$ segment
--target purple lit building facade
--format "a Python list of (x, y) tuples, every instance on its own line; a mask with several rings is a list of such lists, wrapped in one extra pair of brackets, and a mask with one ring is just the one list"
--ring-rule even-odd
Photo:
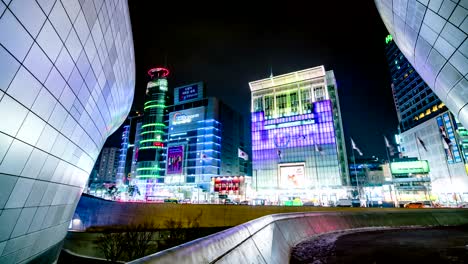
[(249, 83), (252, 94), (252, 140), (253, 184), (256, 188), (258, 197), (265, 198), (281, 202), (299, 197), (303, 200), (313, 200), (324, 204), (338, 199), (347, 195), (348, 176), (345, 146), (344, 142), (339, 103), (333, 71), (325, 71), (323, 66), (313, 68), (256, 81)]

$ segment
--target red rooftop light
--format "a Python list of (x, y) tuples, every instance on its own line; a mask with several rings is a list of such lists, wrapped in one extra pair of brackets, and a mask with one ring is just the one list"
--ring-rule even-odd
[(155, 67), (157, 68), (153, 68), (148, 71), (148, 75), (150, 75), (152, 79), (154, 75), (157, 74), (158, 78), (160, 78), (165, 77), (169, 75), (169, 70), (165, 68), (161, 67)]

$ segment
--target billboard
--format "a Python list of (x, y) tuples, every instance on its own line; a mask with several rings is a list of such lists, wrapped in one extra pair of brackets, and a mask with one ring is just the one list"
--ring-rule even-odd
[(239, 177), (235, 176), (233, 177), (214, 177), (213, 176), (212, 181), (214, 181), (214, 192), (224, 193), (235, 192), (233, 193), (239, 192), (241, 185), (244, 184), (244, 177)]
[(200, 83), (197, 83), (181, 87), (175, 88), (174, 92), (175, 104), (185, 103), (188, 102), (197, 100), (203, 98), (203, 83), (199, 82)]
[(332, 105), (330, 100), (325, 100), (314, 103), (314, 112), (306, 114), (286, 117), (266, 120), (263, 112), (258, 112), (252, 113), (252, 151), (261, 150), (291, 148), (309, 146), (318, 146), (326, 144), (336, 144), (334, 124), (333, 118)]
[(447, 162), (450, 163), (455, 163), (462, 162), (462, 158), (459, 150), (457, 140), (455, 136), (456, 125), (452, 125), (451, 119), (448, 112), (440, 116), (437, 117), (437, 123), (441, 137), (446, 156)]
[(183, 168), (184, 146), (180, 145), (178, 146), (172, 146), (168, 147), (167, 152), (167, 166), (166, 175), (177, 174), (182, 174), (183, 170)]
[(198, 107), (180, 111), (177, 111), (169, 113), (169, 134), (178, 132), (190, 130), (197, 129), (199, 125), (198, 121), (203, 121), (205, 118), (205, 107), (201, 106), (203, 107)]
[(408, 174), (410, 173), (415, 174), (419, 174), (423, 173), (426, 174), (430, 172), (428, 161), (426, 160), (418, 160), (418, 161), (396, 162), (394, 162), (390, 163), (390, 170), (392, 174)]
[(305, 181), (304, 183), (305, 177), (305, 164), (303, 163), (292, 163), (288, 164), (283, 164), (279, 165), (279, 173), (280, 177), (279, 184), (280, 188), (304, 188), (305, 186)]

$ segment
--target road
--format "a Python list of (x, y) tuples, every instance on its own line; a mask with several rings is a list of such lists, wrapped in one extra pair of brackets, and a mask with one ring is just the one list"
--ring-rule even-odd
[(294, 264), (301, 263), (311, 263), (315, 264), (328, 263), (341, 263), (380, 264), (395, 263), (399, 264), (408, 263), (412, 264), (417, 263), (427, 264), (432, 263), (468, 263), (468, 227), (450, 227), (411, 229), (403, 229), (383, 230), (352, 233), (342, 232), (331, 234), (323, 235), (299, 244), (292, 250), (290, 263)]

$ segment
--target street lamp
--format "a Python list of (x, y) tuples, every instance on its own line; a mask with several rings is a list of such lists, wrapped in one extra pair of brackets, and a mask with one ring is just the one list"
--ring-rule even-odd
[(258, 191), (258, 170), (256, 169), (254, 169), (255, 173), (255, 187), (257, 193)]

